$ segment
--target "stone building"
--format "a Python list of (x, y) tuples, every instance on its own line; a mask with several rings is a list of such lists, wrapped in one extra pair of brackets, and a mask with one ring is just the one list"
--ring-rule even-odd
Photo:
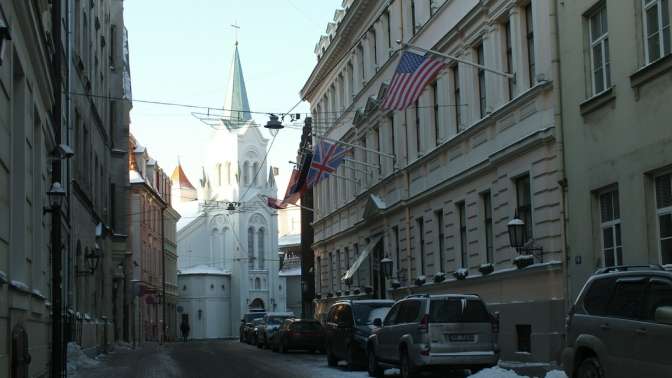
[[(175, 289), (176, 284), (175, 279), (168, 285), (169, 271), (175, 272), (175, 224), (179, 218), (171, 208), (171, 182), (169, 177), (149, 154), (146, 147), (142, 146), (132, 135), (129, 139), (129, 174), (130, 189), (129, 194), (129, 232), (128, 239), (132, 271), (131, 287), (133, 292), (132, 305), (131, 338), (134, 342), (159, 341), (165, 336), (164, 314), (166, 317), (168, 309), (176, 300)], [(170, 303), (164, 301), (164, 284), (167, 296), (170, 292)]]
[(672, 94), (672, 62), (669, 21), (672, 11), (667, 0), (627, 1), (580, 1), (564, 2), (558, 9), (560, 48), (562, 59), (562, 92), (566, 171), (568, 186), (568, 241), (571, 248), (568, 252), (570, 298), (574, 299), (590, 274), (600, 267), (622, 265), (672, 264), (672, 131), (669, 127), (672, 111), (669, 105)]
[[(413, 293), (478, 293), (501, 318), (500, 344), (503, 359), (525, 361), (558, 361), (562, 340), (565, 292), (563, 262), (562, 204), (558, 66), (553, 0), (518, 1), (508, 0), (478, 1), (397, 0), (382, 2), (345, 0), (316, 46), (317, 63), (300, 94), (312, 105), (314, 143), (326, 138), (356, 145), (336, 173), (318, 184), (313, 190), (315, 270), (318, 315), (329, 303), (342, 298), (400, 298)], [(404, 111), (385, 111), (379, 106), (402, 53), (397, 40), (512, 74), (516, 80), (449, 59), (448, 65), (424, 90), (417, 103)], [(506, 225), (515, 217), (525, 221), (528, 247), (535, 246), (532, 261), (510, 246)], [(385, 256), (393, 259), (393, 277), (384, 277), (379, 263)]]
[(164, 314), (166, 330), (166, 337), (167, 341), (175, 341), (178, 336), (177, 303), (179, 294), (178, 290), (177, 271), (177, 246), (176, 225), (180, 218), (179, 214), (173, 207), (167, 207), (164, 212), (164, 237), (165, 291), (165, 305)]
[[(206, 156), (196, 191), (198, 200), (193, 200), (193, 186), (186, 177), (176, 183), (175, 207), (183, 218), (178, 224), (177, 242), (178, 246), (178, 285), (180, 294), (178, 310), (182, 310), (180, 317), (188, 321), (195, 338), (237, 337), (241, 316), (251, 311), (285, 311), (285, 303), (279, 295), (278, 227), (277, 212), (267, 206), (261, 197), (278, 197), (275, 179), (276, 169), (268, 166), (264, 158), (269, 142), (251, 116), (238, 46), (236, 42), (223, 108), (236, 110), (226, 112), (220, 124), (214, 129), (206, 150)], [(181, 167), (177, 167), (178, 176), (182, 177)]]

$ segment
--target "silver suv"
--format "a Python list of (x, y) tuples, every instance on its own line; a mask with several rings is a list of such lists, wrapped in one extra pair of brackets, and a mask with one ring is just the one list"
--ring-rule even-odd
[(367, 347), (369, 376), (382, 378), (385, 367), (400, 367), (402, 378), (415, 377), (422, 370), (470, 369), (474, 372), (497, 364), (499, 357), (499, 348), (497, 342), (497, 334), (499, 330), (498, 316), (491, 315), (478, 295), (412, 295), (396, 303), (390, 310), (384, 320), (376, 319), (374, 325), (382, 326), (369, 337)]
[(652, 378), (672, 377), (672, 358), (670, 354), (672, 343), (672, 273), (658, 266), (637, 267), (633, 266), (620, 266), (598, 270), (585, 284), (575, 303), (570, 310), (566, 320), (566, 347), (563, 352), (563, 366), (568, 376), (574, 378), (622, 378), (641, 377)]

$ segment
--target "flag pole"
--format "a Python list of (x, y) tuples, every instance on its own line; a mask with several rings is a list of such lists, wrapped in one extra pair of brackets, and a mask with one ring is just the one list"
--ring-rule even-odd
[(357, 145), (352, 144), (338, 140), (332, 139), (327, 137), (315, 135), (313, 135), (313, 137), (335, 143), (342, 144), (342, 145), (354, 148), (358, 148), (365, 151), (377, 154), (381, 156), (390, 158), (394, 160), (396, 160), (396, 155), (389, 154), (385, 153), (372, 149)]
[(466, 60), (447, 54), (442, 53), (434, 50), (424, 48), (414, 45), (406, 43), (401, 43), (402, 48), (407, 48), (429, 53), (437, 56), (456, 61), (464, 64), (473, 66), (480, 69), (490, 72), (494, 74), (502, 76), (515, 81), (515, 75), (510, 73), (504, 72), (489, 68), (485, 66)]

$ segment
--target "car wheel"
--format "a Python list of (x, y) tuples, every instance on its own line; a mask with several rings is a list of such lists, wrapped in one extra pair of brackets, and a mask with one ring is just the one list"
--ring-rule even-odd
[(369, 348), (368, 355), (368, 360), (367, 369), (369, 377), (375, 377), (380, 378), (384, 376), (384, 369), (379, 365), (376, 357), (373, 348)]
[(327, 354), (327, 360), (328, 366), (332, 367), (336, 367), (338, 365), (338, 361), (336, 357), (334, 356), (332, 351), (330, 347), (327, 347), (326, 356)]
[(577, 370), (576, 378), (604, 378), (604, 373), (600, 363), (598, 359), (594, 357), (590, 357), (583, 360), (579, 366)]
[(351, 345), (348, 345), (346, 351), (346, 355), (347, 369), (351, 371), (355, 371), (357, 368), (355, 360), (355, 357), (353, 349)]
[(402, 378), (415, 378), (417, 375), (416, 369), (414, 368), (406, 350), (402, 350), (400, 358), (400, 374)]

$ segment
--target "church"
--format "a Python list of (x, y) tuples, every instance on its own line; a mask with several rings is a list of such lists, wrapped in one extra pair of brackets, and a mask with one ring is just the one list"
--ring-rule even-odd
[(195, 184), (187, 177), (179, 163), (172, 175), (172, 197), (174, 206), (183, 217), (177, 226), (178, 280), (178, 324), (186, 320), (191, 328), (190, 337), (197, 339), (238, 337), (239, 323), (244, 313), (260, 311), (286, 311), (283, 283), (279, 277), (277, 211), (268, 207), (261, 198), (265, 196), (278, 197), (275, 177), (278, 169), (266, 166), (264, 158), (269, 140), (260, 132), (260, 127), (252, 119), (238, 49), (236, 42), (224, 103), (225, 113), (209, 139), (201, 174)]

